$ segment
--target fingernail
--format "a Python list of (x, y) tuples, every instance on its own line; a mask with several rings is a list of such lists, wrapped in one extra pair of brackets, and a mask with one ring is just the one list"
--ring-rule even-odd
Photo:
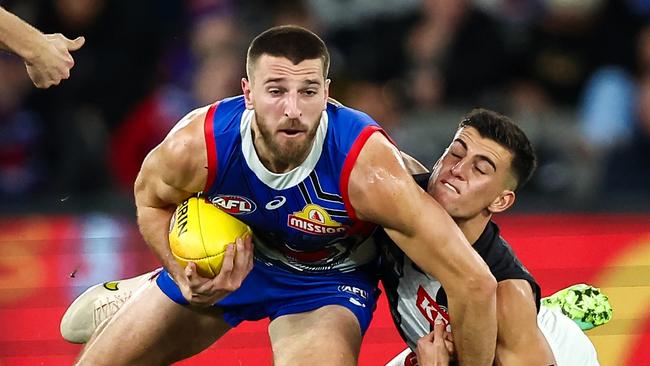
[(438, 318), (437, 318), (434, 323), (434, 325), (442, 325), (443, 323), (442, 319)]

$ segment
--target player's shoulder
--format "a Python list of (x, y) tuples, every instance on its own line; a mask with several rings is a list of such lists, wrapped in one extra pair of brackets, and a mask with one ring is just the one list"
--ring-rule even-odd
[(214, 103), (218, 108), (225, 112), (236, 111), (240, 111), (245, 108), (245, 99), (243, 95), (234, 96), (222, 99)]

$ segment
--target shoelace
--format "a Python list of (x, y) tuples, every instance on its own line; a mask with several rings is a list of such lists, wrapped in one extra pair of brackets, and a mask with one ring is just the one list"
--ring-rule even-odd
[(98, 299), (95, 304), (96, 304), (93, 315), (94, 326), (97, 327), (105, 320), (113, 316), (121, 307), (132, 295), (132, 291), (128, 291), (121, 295), (117, 294), (110, 296)]

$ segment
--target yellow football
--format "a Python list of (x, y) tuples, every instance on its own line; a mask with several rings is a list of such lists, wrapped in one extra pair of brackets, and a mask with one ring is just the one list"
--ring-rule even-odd
[(225, 212), (203, 198), (197, 197), (191, 197), (178, 205), (172, 217), (170, 224), (169, 240), (171, 251), (176, 260), (184, 268), (188, 262), (196, 263), (197, 271), (201, 276), (211, 278), (216, 276), (221, 268), (226, 247), (229, 243), (234, 243), (237, 238), (252, 231), (246, 224)]

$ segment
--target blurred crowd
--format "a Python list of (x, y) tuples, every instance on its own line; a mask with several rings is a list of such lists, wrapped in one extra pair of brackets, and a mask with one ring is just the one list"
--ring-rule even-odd
[(86, 36), (86, 45), (76, 53), (72, 76), (59, 86), (44, 91), (33, 88), (18, 57), (0, 53), (0, 199), (7, 202), (77, 195), (99, 195), (118, 192), (129, 200), (133, 183), (145, 154), (163, 138), (176, 121), (192, 109), (240, 92), (240, 80), (245, 74), (244, 62), (246, 47), (253, 36), (272, 25), (298, 24), (313, 30), (325, 39), (332, 55), (331, 95), (345, 104), (370, 114), (385, 127), (403, 149), (430, 166), (447, 144), (461, 116), (475, 107), (491, 108), (515, 118), (533, 140), (540, 159), (540, 168), (523, 194), (532, 209), (545, 209), (535, 203), (543, 202), (570, 209), (588, 210), (612, 207), (612, 201), (650, 204), (650, 0), (278, 0), (274, 1), (196, 0), (7, 0), (0, 4), (46, 33), (59, 32), (69, 37)]

